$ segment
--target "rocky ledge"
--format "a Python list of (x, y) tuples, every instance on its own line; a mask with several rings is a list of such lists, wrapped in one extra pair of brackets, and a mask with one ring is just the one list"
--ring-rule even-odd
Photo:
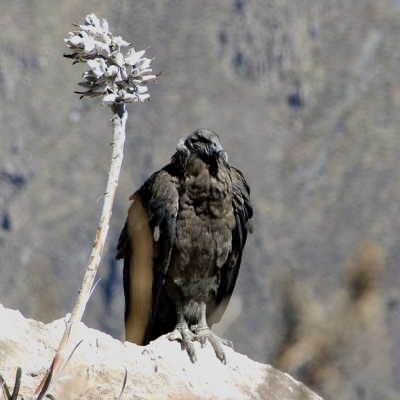
[[(127, 342), (123, 343), (102, 332), (86, 327), (82, 322), (76, 336), (76, 342), (83, 341), (76, 350), (62, 377), (51, 394), (57, 399), (117, 399), (123, 384), (126, 368), (128, 373), (127, 382), (122, 399), (236, 399), (316, 400), (321, 398), (302, 384), (287, 374), (279, 371), (270, 366), (256, 362), (226, 347), (228, 363), (224, 366), (216, 357), (210, 344), (201, 349), (200, 343), (195, 343), (198, 358), (197, 363), (192, 364), (186, 352), (182, 351), (179, 343), (169, 341), (164, 335), (144, 348)], [(20, 312), (4, 308), (0, 303), (0, 370), (5, 371), (5, 380), (12, 389), (17, 367), (22, 367), (22, 383), (20, 393), (24, 399), (30, 398), (52, 360), (65, 327), (66, 319), (59, 319), (47, 325), (31, 319), (25, 319)]]

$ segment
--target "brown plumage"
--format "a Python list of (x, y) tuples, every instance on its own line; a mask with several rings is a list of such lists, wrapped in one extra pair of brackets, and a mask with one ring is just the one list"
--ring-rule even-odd
[(221, 146), (217, 135), (208, 129), (200, 129), (179, 142), (170, 164), (152, 175), (130, 198), (133, 202), (128, 212), (128, 216), (117, 245), (117, 259), (124, 259), (125, 324), (126, 340), (145, 345), (163, 334), (170, 333), (169, 340), (179, 340), (186, 349), (192, 361), (197, 359), (192, 341), (197, 340), (204, 344), (208, 340), (212, 345), (218, 358), (226, 364), (226, 358), (221, 343), (232, 346), (230, 341), (218, 337), (209, 330), (213, 323), (219, 322), (226, 308), (235, 285), (248, 232), (252, 231), (251, 217), (253, 212), (250, 200), (250, 190), (241, 172), (227, 164), (227, 155)]

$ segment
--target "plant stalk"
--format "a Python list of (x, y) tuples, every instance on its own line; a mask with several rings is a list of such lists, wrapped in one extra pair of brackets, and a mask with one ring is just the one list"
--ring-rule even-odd
[(72, 342), (77, 328), (81, 320), (91, 293), (94, 280), (101, 258), (105, 242), (109, 228), (109, 224), (112, 213), (112, 209), (118, 183), (123, 157), (123, 149), (125, 141), (125, 129), (128, 116), (124, 103), (114, 103), (111, 108), (114, 115), (112, 119), (113, 127), (113, 140), (110, 145), (112, 146), (112, 156), (106, 191), (103, 197), (104, 201), (99, 227), (98, 227), (92, 251), (80, 291), (77, 298), (74, 309), (71, 315), (51, 366), (34, 394), (33, 399), (39, 400), (45, 396), (51, 386), (52, 383), (57, 381), (60, 373), (67, 362), (72, 351)]

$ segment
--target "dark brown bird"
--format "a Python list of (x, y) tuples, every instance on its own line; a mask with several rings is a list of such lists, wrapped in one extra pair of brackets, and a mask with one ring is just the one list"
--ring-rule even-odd
[(218, 358), (226, 364), (226, 355), (220, 343), (233, 347), (231, 342), (215, 335), (210, 329), (213, 323), (219, 322), (226, 308), (235, 285), (248, 232), (252, 233), (250, 190), (241, 172), (227, 164), (227, 154), (221, 146), (217, 134), (207, 129), (199, 129), (185, 139), (179, 141), (176, 152), (167, 166), (152, 175), (130, 198), (133, 202), (130, 207), (125, 225), (121, 233), (117, 248), (117, 259), (124, 259), (123, 277), (126, 307), (125, 312), (125, 322), (126, 340), (143, 345), (169, 332), (169, 340), (178, 340), (187, 351), (192, 361), (196, 362), (196, 353), (192, 342), (196, 340), (204, 346), (208, 339), (212, 345)]

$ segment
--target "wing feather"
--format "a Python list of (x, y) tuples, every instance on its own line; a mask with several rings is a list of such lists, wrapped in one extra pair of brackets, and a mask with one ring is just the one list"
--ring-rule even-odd
[(251, 220), (253, 214), (253, 210), (250, 198), (250, 189), (242, 173), (234, 167), (230, 167), (231, 171), (231, 177), (233, 188), (233, 206), (236, 223), (236, 226), (232, 233), (232, 250), (227, 261), (221, 270), (221, 279), (216, 298), (212, 303), (208, 305), (208, 319), (209, 326), (220, 321), (227, 307), (238, 277), (243, 251), (247, 238), (247, 234), (253, 232), (253, 226)]
[(170, 261), (172, 248), (176, 237), (176, 218), (179, 204), (178, 181), (174, 174), (174, 169), (172, 163), (154, 174), (129, 198), (133, 201), (130, 207), (125, 225), (121, 233), (117, 247), (117, 259), (124, 259), (123, 277), (126, 307), (125, 312), (126, 340), (139, 344), (146, 344), (150, 339), (153, 318), (156, 312), (159, 296)]

